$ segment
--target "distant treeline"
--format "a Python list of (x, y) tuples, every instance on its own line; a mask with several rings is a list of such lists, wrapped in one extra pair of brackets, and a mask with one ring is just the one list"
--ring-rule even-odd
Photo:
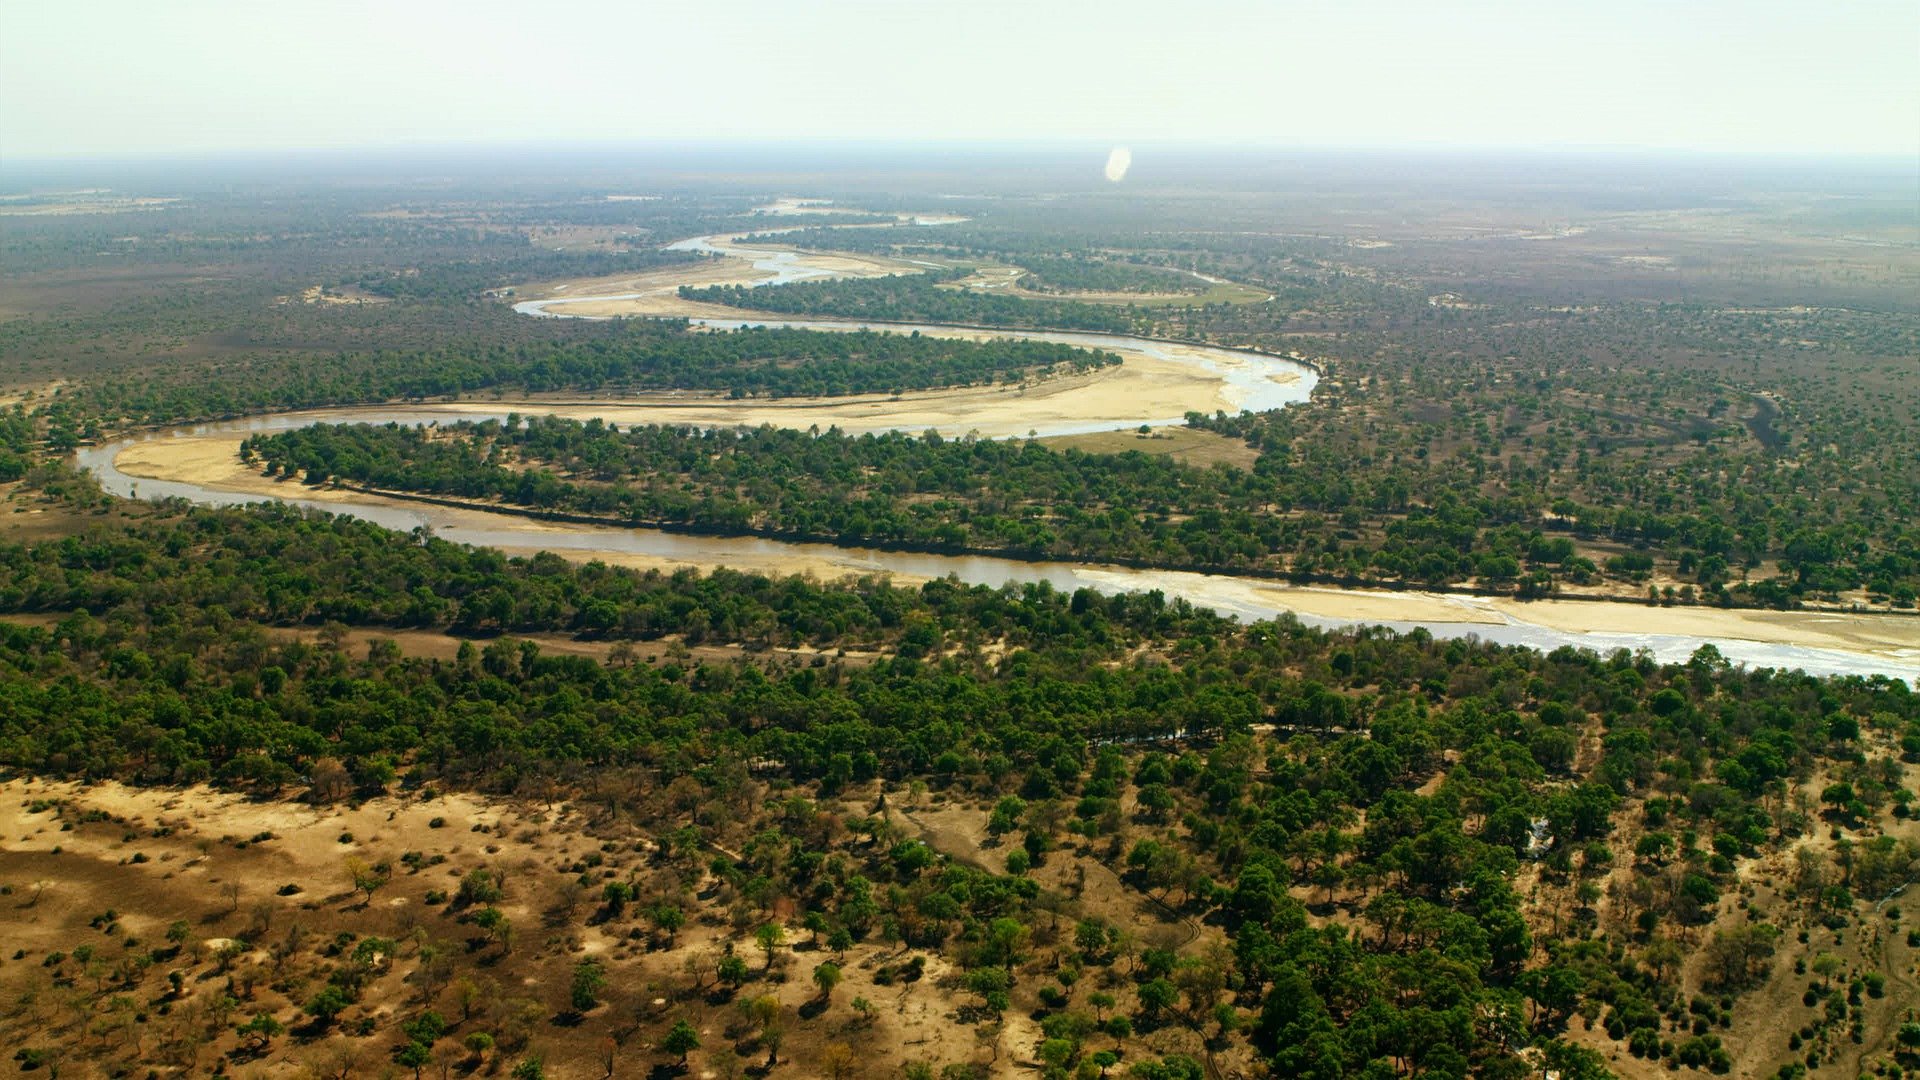
[(1052, 343), (1008, 340), (974, 342), (918, 335), (875, 332), (838, 333), (766, 328), (691, 334), (677, 321), (631, 320), (601, 336), (463, 349), (382, 351), (339, 355), (332, 363), (316, 364), (309, 358), (269, 358), (210, 366), (201, 378), (185, 382), (106, 379), (74, 390), (61, 401), (62, 414), (150, 423), (178, 422), (268, 410), (449, 397), (492, 388), (534, 393), (565, 390), (696, 390), (746, 396), (839, 395), (916, 390), (1017, 380), (1058, 370), (1085, 370), (1118, 363), (1116, 355)]
[(682, 287), (679, 295), (690, 300), (785, 314), (908, 322), (919, 321), (1005, 327), (1046, 327), (1122, 334), (1133, 328), (1135, 318), (1122, 309), (1100, 305), (989, 294), (941, 286), (965, 274), (961, 271), (932, 271), (928, 273), (789, 284), (773, 288), (740, 286)]
[(1166, 294), (1200, 292), (1205, 284), (1190, 274), (1113, 259), (1047, 256), (1019, 256), (1014, 262), (1031, 273), (1020, 281), (1023, 287), (1037, 291)]
[(698, 262), (707, 257), (693, 252), (660, 250), (562, 252), (531, 250), (522, 256), (432, 264), (368, 274), (350, 282), (368, 293), (393, 299), (443, 301), (475, 299), (489, 289), (567, 277), (591, 277), (630, 273)]

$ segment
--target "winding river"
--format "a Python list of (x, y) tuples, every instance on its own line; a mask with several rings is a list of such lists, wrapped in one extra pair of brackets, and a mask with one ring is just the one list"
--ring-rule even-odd
[[(802, 567), (817, 573), (882, 573), (919, 580), (947, 577), (994, 586), (1043, 582), (1063, 591), (1086, 587), (1108, 592), (1154, 590), (1248, 620), (1290, 613), (1315, 626), (1379, 625), (1537, 648), (1646, 649), (1661, 661), (1683, 661), (1703, 644), (1713, 644), (1730, 661), (1757, 667), (1799, 668), (1815, 674), (1884, 674), (1920, 685), (1920, 619), (1883, 615), (1747, 612), (1552, 601), (1530, 604), (1457, 594), (1299, 588), (1260, 578), (973, 556), (950, 556), (595, 525), (555, 525), (518, 516), (243, 477), (229, 448), (249, 434), (290, 429), (318, 422), (423, 424), (505, 417), (507, 412), (619, 417), (619, 422), (768, 422), (798, 425), (817, 412), (848, 431), (925, 427), (988, 436), (1075, 434), (1182, 422), (1184, 414), (1155, 399), (1123, 398), (1118, 408), (1083, 407), (1105, 376), (1096, 375), (1057, 398), (1057, 416), (1046, 400), (1014, 409), (1005, 389), (954, 398), (947, 406), (960, 411), (925, 424), (916, 399), (814, 402), (797, 414), (790, 403), (727, 403), (670, 395), (635, 401), (531, 402), (363, 407), (268, 415), (163, 430), (81, 450), (75, 459), (112, 494), (222, 505), (274, 501), (356, 516), (396, 530), (428, 529), (445, 540), (517, 551), (545, 550), (635, 562), (752, 569)], [(986, 336), (1027, 338), (1116, 351), (1128, 365), (1154, 366), (1215, 384), (1221, 408), (1267, 410), (1306, 400), (1317, 378), (1310, 364), (1256, 352), (1104, 334), (995, 330)], [(740, 246), (732, 236), (695, 238), (673, 246), (739, 260), (751, 270), (741, 284), (771, 285), (832, 275), (810, 252)], [(515, 310), (544, 317), (608, 317), (565, 312), (568, 306), (664, 297), (673, 285), (647, 291), (522, 301)], [(689, 311), (694, 322), (720, 330), (747, 325), (853, 332), (863, 324), (841, 320), (721, 318)], [(178, 463), (189, 446), (224, 454), (228, 476), (213, 478)], [(980, 330), (936, 325), (888, 325), (889, 330), (947, 336), (982, 336)], [(121, 468), (130, 455), (143, 463), (132, 472)]]

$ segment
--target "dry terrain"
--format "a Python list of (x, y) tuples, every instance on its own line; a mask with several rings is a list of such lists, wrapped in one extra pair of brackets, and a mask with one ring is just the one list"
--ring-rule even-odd
[(1259, 451), (1240, 440), (1200, 429), (1181, 427), (1164, 427), (1141, 431), (1117, 431), (1048, 437), (1039, 441), (1055, 449), (1104, 454), (1133, 451), (1168, 456), (1184, 463), (1201, 467), (1223, 464), (1249, 470), (1259, 458)]
[[(1030, 998), (1077, 912), (1108, 917), (1129, 939), (1194, 951), (1220, 942), (1220, 932), (1177, 920), (1122, 884), (1091, 849), (1052, 855), (1035, 876), (1069, 898), (1051, 926), (1034, 928), (1035, 959), (1002, 1023), (980, 1023), (945, 958), (872, 937), (837, 956), (816, 945), (789, 903), (763, 913), (690, 864), (671, 862), (621, 807), (636, 791), (604, 777), (570, 795), (504, 800), (426, 790), (328, 806), (199, 789), (159, 790), (14, 779), (0, 785), (0, 924), (14, 951), (0, 963), (0, 1040), (44, 1053), (67, 1075), (102, 1075), (137, 1064), (178, 1070), (231, 1069), (244, 1076), (382, 1075), (403, 1043), (396, 1024), (431, 1009), (449, 1021), (438, 1057), (456, 1074), (491, 1073), (537, 1053), (555, 1078), (632, 1074), (675, 1061), (656, 1045), (672, 1022), (687, 1018), (701, 1035), (689, 1075), (731, 1077), (768, 1058), (768, 1045), (741, 1005), (771, 995), (786, 1030), (776, 1054), (785, 1075), (827, 1075), (850, 1047), (853, 1076), (892, 1076), (901, 1061), (978, 1062), (994, 1077), (1027, 1075), (1040, 1037)], [(1005, 856), (984, 832), (985, 811), (964, 801), (870, 787), (831, 806), (851, 819), (879, 810), (902, 838), (918, 838), (958, 861), (998, 870)], [(678, 897), (691, 913), (677, 933), (662, 933), (635, 909), (612, 915), (598, 901), (601, 880), (635, 881), (645, 898)], [(299, 1012), (340, 966), (364, 965), (361, 1000), (324, 1025)], [(475, 869), (499, 883), (506, 928), (482, 930), (457, 892)], [(579, 963), (597, 961), (609, 976), (597, 1006), (575, 1013), (568, 988)], [(715, 982), (713, 962), (733, 949), (753, 957), (747, 981), (735, 992)], [(1199, 1054), (1197, 1036), (1171, 1024), (1134, 1045)], [(787, 923), (786, 945), (764, 957), (748, 933), (768, 919)], [(837, 960), (845, 979), (823, 1000), (810, 976), (822, 961)], [(264, 1013), (287, 1030), (258, 1041), (235, 1029)], [(887, 975), (917, 955), (925, 974), (903, 980)], [(461, 1049), (475, 1031), (491, 1036), (486, 1050)], [(757, 786), (746, 815), (773, 793)], [(382, 866), (386, 881), (359, 878)], [(377, 955), (353, 957), (370, 940)]]

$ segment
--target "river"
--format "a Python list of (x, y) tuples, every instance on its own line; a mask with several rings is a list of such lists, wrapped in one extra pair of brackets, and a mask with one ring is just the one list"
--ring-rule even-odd
[[(123, 472), (118, 461), (128, 449), (226, 440), (316, 423), (442, 423), (545, 411), (576, 415), (603, 408), (591, 403), (514, 402), (510, 405), (382, 406), (267, 415), (153, 432), (80, 451), (75, 459), (116, 496), (155, 498), (178, 497), (209, 506), (272, 501), (356, 516), (401, 531), (425, 528), (450, 541), (515, 550), (543, 549), (580, 556), (642, 556), (709, 567), (803, 564), (848, 573), (883, 573), (919, 580), (947, 577), (994, 586), (1044, 582), (1062, 591), (1086, 587), (1106, 592), (1153, 590), (1247, 620), (1295, 614), (1306, 624), (1329, 628), (1373, 624), (1549, 650), (1568, 645), (1603, 652), (1646, 649), (1659, 661), (1680, 662), (1708, 643), (1733, 662), (1759, 667), (1799, 668), (1814, 674), (1884, 674), (1920, 685), (1920, 620), (1884, 615), (1742, 613), (1562, 601), (1519, 605), (1461, 594), (1302, 589), (1259, 578), (975, 556), (953, 556), (589, 525), (554, 526), (514, 516), (332, 491), (323, 500), (302, 496), (300, 487), (201, 483), (187, 474), (141, 477)], [(991, 336), (1028, 338), (1118, 351), (1130, 359), (1182, 367), (1220, 384), (1220, 397), (1233, 407), (1260, 411), (1306, 400), (1318, 376), (1309, 364), (1269, 354), (1123, 336), (1067, 332), (994, 330)], [(1182, 422), (1151, 400), (1133, 400), (1127, 415), (1091, 417), (1069, 413), (1042, 420), (1023, 415), (1010, 426), (989, 415), (970, 416), (965, 428), (985, 435), (1068, 434)], [(731, 237), (701, 237), (673, 246), (742, 259), (754, 268), (753, 284), (775, 284), (825, 276), (805, 252), (737, 247)], [(842, 320), (766, 319), (694, 318), (716, 330), (748, 325), (852, 332), (862, 324)], [(561, 316), (554, 308), (642, 294), (525, 300), (515, 308), (530, 315)], [(889, 325), (883, 329), (939, 335), (980, 335), (974, 328)], [(893, 428), (883, 408), (841, 425), (849, 430)], [(1586, 608), (1610, 629), (1568, 628), (1566, 613)], [(765, 421), (780, 423), (788, 416), (767, 407)], [(635, 404), (609, 402), (603, 407), (633, 413)], [(679, 423), (680, 412), (662, 412), (660, 420)], [(1530, 617), (1534, 611), (1558, 613), (1558, 620)], [(1846, 633), (1822, 631), (1844, 621)]]

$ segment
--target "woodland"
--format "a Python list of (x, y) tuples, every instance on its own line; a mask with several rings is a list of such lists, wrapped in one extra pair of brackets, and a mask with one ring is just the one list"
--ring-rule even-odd
[[(1676, 664), (1624, 649), (1537, 651), (1427, 633), (1230, 619), (1173, 596), (703, 570), (480, 548), (279, 505), (215, 508), (109, 497), (71, 451), (175, 424), (334, 405), (676, 393), (719, 400), (914, 393), (1102, 374), (1118, 355), (1032, 342), (525, 317), (510, 307), (529, 287), (687, 271), (673, 241), (765, 227), (786, 184), (647, 175), (608, 188), (562, 176), (378, 182), (166, 175), (156, 209), (0, 216), (0, 921), (0, 1036), (23, 1075), (868, 1077), (987, 1078), (1886, 1076), (1920, 1075), (1920, 943), (1908, 898), (1920, 871), (1920, 696), (1901, 679), (1735, 666), (1709, 645)], [(1443, 176), (1388, 192), (1337, 171), (1255, 192), (1196, 176), (1163, 189), (1071, 190), (1050, 170), (994, 183), (928, 168), (891, 177), (831, 174), (808, 189), (838, 207), (766, 242), (938, 262), (931, 273), (685, 292), (686, 298), (771, 313), (1139, 333), (1309, 357), (1322, 374), (1312, 401), (1272, 413), (1189, 415), (1191, 433), (1242, 449), (1249, 466), (1188, 464), (1154, 447), (1099, 454), (1033, 439), (616, 425), (536, 415), (443, 426), (317, 425), (235, 441), (235, 461), (297, 487), (343, 485), (692, 531), (1214, 570), (1323, 582), (1904, 616), (1920, 586), (1920, 268), (1897, 190), (1743, 196), (1753, 179), (1466, 188)], [(980, 266), (1021, 267), (1027, 296), (957, 287)], [(967, 219), (942, 226), (877, 223), (935, 204)], [(1216, 303), (1193, 272), (1243, 287)]]

